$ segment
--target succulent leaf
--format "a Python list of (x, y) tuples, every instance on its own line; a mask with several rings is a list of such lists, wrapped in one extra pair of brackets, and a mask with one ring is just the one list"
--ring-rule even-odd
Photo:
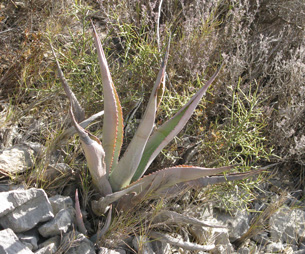
[(78, 132), (85, 155), (90, 173), (92, 177), (92, 181), (99, 191), (103, 196), (112, 193), (112, 189), (109, 182), (107, 178), (107, 174), (104, 160), (105, 156), (104, 150), (101, 144), (98, 143), (98, 139), (95, 137), (93, 141), (89, 135), (76, 121), (73, 112), (72, 105), (70, 111), (71, 118), (77, 132)]
[(138, 180), (145, 172), (155, 158), (166, 145), (181, 131), (189, 119), (203, 96), (220, 71), (220, 67), (216, 72), (210, 79), (190, 100), (186, 105), (182, 108), (170, 119), (158, 128), (152, 135), (149, 139), (146, 146), (140, 163), (132, 179), (132, 182)]
[(124, 189), (120, 191), (114, 192), (105, 196), (106, 197), (102, 197), (97, 201), (92, 201), (92, 208), (95, 214), (100, 215), (104, 214), (107, 210), (108, 206), (117, 201), (124, 196), (127, 195), (135, 190), (139, 184), (134, 184), (132, 187)]
[(98, 236), (97, 240), (101, 239), (102, 236), (107, 232), (109, 228), (111, 223), (112, 213), (112, 205), (110, 205), (110, 206), (107, 217), (105, 223), (103, 227), (100, 231), (99, 233), (98, 231)]
[(197, 251), (202, 251), (204, 252), (213, 250), (216, 246), (214, 244), (208, 245), (202, 245), (195, 243), (189, 242), (185, 242), (179, 239), (174, 238), (168, 235), (163, 234), (158, 232), (152, 231), (149, 234), (150, 237), (160, 241), (163, 242), (168, 243), (171, 245), (175, 246), (180, 247), (186, 250)]
[[(67, 129), (57, 137), (56, 138), (54, 141), (55, 147), (61, 146), (62, 145), (66, 143), (67, 139), (74, 135), (77, 132), (74, 126), (71, 126), (71, 127)], [(96, 120), (96, 119), (104, 114), (104, 111), (101, 111), (95, 114), (83, 121), (79, 123), (80, 126), (85, 129), (90, 123)]]
[(119, 98), (113, 83), (104, 52), (98, 35), (92, 22), (94, 40), (97, 49), (98, 57), (102, 78), (103, 89), (104, 99), (104, 117), (103, 134), (102, 138), (103, 144), (105, 151), (105, 160), (107, 171), (108, 175), (115, 166), (116, 166), (119, 156), (123, 140), (123, 124), (122, 109), (120, 103)]
[(78, 193), (78, 189), (76, 189), (75, 194), (75, 206), (76, 218), (76, 222), (79, 232), (80, 232), (85, 235), (87, 234), (87, 231), (85, 226), (83, 220), (82, 212), (81, 212), (79, 200)]
[(183, 215), (173, 211), (163, 210), (159, 211), (158, 212), (153, 219), (152, 223), (165, 224), (167, 225), (172, 224), (177, 224), (177, 225), (181, 224), (185, 224), (185, 223), (194, 225), (199, 226), (205, 227), (222, 228), (226, 228), (225, 226), (212, 224), (208, 223), (209, 222), (204, 222), (198, 219), (189, 216)]
[[(203, 169), (201, 176), (193, 175), (194, 179), (192, 180), (185, 180), (190, 178), (183, 178), (179, 173), (180, 169), (185, 171), (183, 175), (189, 175), (193, 167), (189, 166), (181, 166), (176, 172), (174, 167), (167, 172), (168, 169), (158, 171), (142, 178), (124, 189), (120, 191), (112, 193), (106, 196), (101, 198), (97, 201), (92, 201), (92, 208), (97, 215), (104, 214), (110, 204), (119, 201), (117, 208), (120, 210), (128, 210), (143, 200), (148, 194), (150, 198), (167, 197), (174, 196), (183, 191), (190, 189), (199, 189), (211, 185), (226, 182), (226, 181), (241, 180), (258, 174), (266, 170), (266, 167), (243, 173), (234, 173), (225, 175), (209, 175), (213, 170), (213, 174), (223, 172), (234, 168), (234, 166), (230, 166), (218, 168), (199, 168), (200, 172)], [(166, 179), (171, 178), (170, 175), (181, 177), (181, 179), (169, 181)], [(165, 172), (167, 176), (163, 178)]]
[[(137, 184), (138, 187), (133, 189), (134, 192), (138, 193), (138, 197), (144, 198), (144, 196), (148, 195), (157, 196), (161, 193), (165, 191), (169, 188), (179, 183), (193, 180), (215, 174), (221, 173), (228, 170), (234, 168), (234, 166), (228, 166), (216, 168), (207, 168), (192, 166), (183, 165), (179, 166), (168, 168), (155, 172), (140, 179), (133, 184)], [(132, 183), (128, 188), (134, 187)]]
[(137, 130), (126, 151), (116, 167), (111, 173), (109, 179), (111, 184), (114, 191), (120, 190), (130, 184), (130, 182), (140, 162), (146, 144), (153, 129), (155, 121), (156, 113), (161, 97), (160, 90), (164, 84), (162, 82), (164, 79), (166, 66), (168, 58), (169, 48), (169, 42), (168, 44), (166, 53), (159, 72), (145, 112), (142, 120)]
[(75, 112), (75, 117), (78, 122), (82, 122), (84, 120), (85, 116), (84, 109), (82, 108), (75, 95), (68, 84), (67, 80), (66, 80), (62, 71), (59, 63), (54, 50), (52, 44), (50, 44), (53, 56), (54, 56), (57, 65), (58, 73), (60, 78), (64, 89), (66, 94), (70, 101), (73, 107), (73, 109)]
[(212, 175), (208, 177), (199, 178), (194, 180), (183, 182), (171, 187), (164, 191), (164, 193), (160, 195), (166, 194), (168, 198), (170, 196), (174, 196), (183, 191), (190, 189), (201, 189), (209, 185), (212, 185), (222, 183), (229, 181), (243, 180), (243, 179), (257, 175), (266, 170), (266, 168), (264, 167), (259, 169), (241, 173), (231, 173), (224, 176), (225, 175)]
[[(115, 192), (103, 197), (97, 202), (93, 202), (94, 209), (98, 214), (103, 213), (106, 209), (106, 207), (122, 198), (121, 203), (121, 207), (128, 208), (134, 205), (128, 201), (124, 203), (124, 196), (131, 193), (135, 193), (136, 203), (141, 201), (145, 196), (149, 194), (155, 196), (157, 196), (162, 193), (163, 194), (169, 188), (173, 186), (182, 182), (194, 180), (203, 177), (213, 174), (220, 173), (234, 168), (234, 166), (228, 166), (217, 168), (207, 168), (191, 166), (182, 165), (180, 166), (164, 169), (153, 173), (142, 178), (120, 191)], [(126, 200), (130, 200), (127, 197)]]

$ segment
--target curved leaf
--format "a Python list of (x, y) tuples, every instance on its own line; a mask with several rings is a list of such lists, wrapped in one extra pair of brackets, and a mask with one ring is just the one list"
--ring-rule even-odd
[(220, 67), (216, 72), (206, 84), (191, 98), (189, 102), (185, 105), (170, 119), (158, 128), (152, 135), (149, 139), (146, 146), (140, 163), (131, 181), (137, 181), (145, 172), (155, 158), (166, 145), (181, 131), (191, 116), (196, 107), (207, 90), (218, 74), (220, 70)]
[(160, 90), (163, 81), (165, 77), (165, 71), (168, 58), (169, 48), (169, 42), (168, 44), (164, 59), (163, 61), (154, 86), (143, 118), (135, 134), (122, 158), (120, 160), (116, 168), (114, 168), (109, 177), (109, 180), (114, 191), (117, 191), (130, 184), (130, 182), (140, 162), (145, 147), (148, 139), (152, 131), (154, 126), (156, 113), (158, 105), (160, 102)]
[(97, 201), (92, 201), (92, 208), (94, 212), (96, 215), (100, 215), (104, 214), (107, 210), (108, 206), (117, 201), (124, 196), (129, 194), (129, 193), (133, 192), (134, 188), (135, 190), (139, 184), (134, 184), (132, 187), (124, 189), (123, 190), (112, 193), (109, 194), (104, 197), (102, 197)]
[[(105, 212), (107, 207), (111, 204), (119, 200), (120, 200), (120, 206), (122, 210), (127, 209), (131, 207), (138, 202), (140, 202), (145, 196), (149, 194), (153, 196), (157, 196), (162, 193), (163, 194), (169, 188), (173, 186), (182, 182), (194, 180), (203, 177), (213, 174), (220, 173), (234, 168), (234, 166), (229, 166), (217, 168), (206, 168), (200, 167), (188, 166), (182, 165), (184, 166), (179, 166), (165, 169), (158, 171), (144, 177), (120, 191), (115, 192), (103, 197), (99, 201), (95, 201), (91, 204), (96, 214), (101, 214)], [(130, 202), (133, 198), (134, 203)]]
[(209, 222), (205, 222), (198, 219), (177, 213), (177, 212), (165, 210), (160, 210), (162, 211), (158, 211), (158, 213), (153, 217), (153, 212), (152, 214), (151, 212), (150, 214), (153, 218), (152, 222), (153, 223), (167, 224), (165, 225), (173, 224), (177, 224), (175, 225), (184, 224), (190, 224), (205, 227), (221, 228), (225, 228), (225, 226), (219, 225), (210, 224)]
[(198, 251), (204, 251), (202, 252), (210, 251), (216, 248), (217, 247), (213, 244), (207, 245), (202, 245), (195, 243), (190, 242), (186, 242), (182, 240), (174, 238), (168, 235), (160, 233), (161, 232), (150, 231), (149, 234), (150, 237), (162, 242), (168, 243), (171, 245), (175, 246), (180, 247), (185, 250)]
[[(53, 143), (55, 148), (64, 144), (68, 141), (67, 140), (77, 132), (74, 126), (71, 126), (71, 127), (67, 129), (62, 133), (58, 136), (56, 138)], [(78, 124), (84, 129), (96, 119), (104, 114), (104, 111), (101, 111), (95, 114), (83, 121)]]
[(80, 122), (84, 120), (85, 116), (84, 109), (82, 108), (75, 95), (68, 84), (67, 80), (65, 78), (58, 61), (54, 50), (52, 44), (50, 44), (53, 56), (54, 56), (57, 65), (58, 73), (60, 78), (64, 89), (67, 96), (72, 104), (73, 108), (75, 112), (75, 116), (77, 121)]
[(78, 189), (76, 189), (75, 194), (75, 206), (76, 220), (76, 224), (79, 231), (80, 232), (85, 235), (87, 234), (87, 232), (86, 228), (84, 224), (82, 213), (80, 207), (79, 199), (78, 194)]
[(155, 172), (149, 175), (145, 176), (126, 188), (132, 188), (135, 183), (138, 187), (133, 189), (134, 192), (138, 193), (137, 197), (143, 198), (147, 195), (157, 196), (161, 193), (164, 193), (169, 188), (179, 183), (193, 180), (215, 174), (221, 173), (225, 171), (230, 170), (236, 166), (228, 166), (216, 168), (208, 168), (192, 166), (183, 165), (179, 166), (168, 168)]
[(180, 183), (172, 187), (165, 190), (163, 194), (165, 194), (168, 196), (176, 195), (176, 194), (189, 189), (195, 189), (195, 190), (203, 188), (209, 185), (212, 185), (222, 183), (229, 181), (243, 180), (243, 179), (257, 175), (266, 170), (266, 167), (264, 167), (259, 169), (241, 173), (231, 173), (224, 176), (225, 175), (214, 175), (193, 180), (185, 182)]
[(102, 138), (103, 144), (105, 151), (105, 160), (107, 171), (108, 176), (112, 169), (116, 166), (119, 156), (123, 140), (123, 123), (122, 110), (118, 96), (111, 77), (107, 62), (100, 40), (92, 22), (94, 40), (97, 49), (98, 57), (102, 79), (104, 99), (104, 117), (103, 134)]
[(94, 184), (102, 195), (104, 196), (113, 192), (109, 182), (107, 178), (106, 169), (104, 161), (105, 153), (102, 145), (98, 143), (98, 140), (95, 136), (93, 141), (89, 136), (89, 135), (76, 121), (74, 117), (73, 111), (71, 105), (70, 112), (71, 118), (77, 132), (78, 132), (85, 155), (91, 176), (92, 176), (92, 180)]
[(110, 226), (111, 222), (112, 214), (112, 206), (111, 204), (108, 212), (108, 215), (107, 215), (105, 223), (102, 229), (97, 233), (98, 237), (97, 240), (100, 240), (103, 235), (105, 235), (105, 234), (108, 230)]

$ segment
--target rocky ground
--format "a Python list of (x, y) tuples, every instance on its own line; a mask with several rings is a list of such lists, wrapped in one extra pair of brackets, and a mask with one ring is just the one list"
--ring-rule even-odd
[[(305, 203), (301, 202), (292, 195), (285, 193), (279, 193), (277, 186), (289, 185), (289, 180), (275, 177), (270, 183), (264, 186), (265, 190), (261, 193), (260, 197), (253, 202), (253, 210), (261, 212), (256, 212), (237, 210), (230, 213), (217, 204), (207, 204), (200, 206), (191, 207), (184, 212), (188, 215), (205, 223), (218, 226), (206, 227), (190, 222), (188, 232), (184, 234), (169, 233), (160, 237), (157, 232), (153, 232), (148, 236), (132, 236), (110, 248), (96, 246), (94, 235), (90, 238), (79, 232), (75, 222), (75, 206), (73, 197), (58, 195), (49, 197), (43, 189), (34, 188), (26, 189), (21, 185), (10, 185), (2, 183), (0, 187), (0, 228), (0, 253), (14, 254), (19, 253), (77, 253), (81, 254), (88, 253), (157, 253), (267, 253), (305, 253)], [(23, 172), (31, 167), (34, 163), (33, 159), (42, 146), (37, 143), (19, 145), (0, 151), (0, 168), (12, 174)], [(54, 172), (68, 170), (69, 166), (63, 163), (59, 163), (50, 167)], [(199, 245), (192, 242), (203, 243)], [(179, 210), (179, 205), (174, 209)]]

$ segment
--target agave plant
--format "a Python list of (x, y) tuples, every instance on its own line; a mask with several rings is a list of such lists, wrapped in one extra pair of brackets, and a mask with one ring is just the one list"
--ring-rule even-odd
[(164, 147), (180, 132), (188, 121), (199, 102), (219, 72), (219, 69), (201, 89), (171, 118), (154, 130), (156, 113), (162, 97), (162, 87), (165, 77), (165, 71), (169, 53), (169, 43), (159, 72), (146, 108), (144, 115), (134, 136), (124, 154), (120, 158), (120, 153), (123, 140), (123, 117), (119, 98), (112, 80), (104, 52), (100, 40), (93, 24), (92, 23), (94, 40), (97, 50), (102, 79), (104, 98), (104, 120), (102, 138), (102, 142), (96, 137), (84, 129), (79, 122), (84, 122), (84, 111), (80, 105), (65, 79), (53, 50), (59, 73), (66, 93), (71, 103), (70, 110), (71, 119), (76, 131), (79, 135), (93, 182), (101, 197), (98, 201), (92, 201), (92, 207), (96, 214), (103, 214), (113, 203), (120, 209), (128, 209), (134, 206), (146, 198), (154, 198), (174, 193), (178, 190), (187, 188), (190, 184), (199, 188), (206, 185), (231, 180), (238, 180), (260, 172), (255, 170), (245, 173), (233, 174), (225, 176), (221, 175), (215, 175), (231, 169), (235, 166), (228, 166), (216, 168), (208, 168), (182, 165), (159, 170), (149, 175), (143, 176), (152, 162)]

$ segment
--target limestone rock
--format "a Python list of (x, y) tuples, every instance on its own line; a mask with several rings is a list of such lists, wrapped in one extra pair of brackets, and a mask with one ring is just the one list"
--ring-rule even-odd
[(0, 231), (0, 253), (3, 254), (17, 254), (15, 253), (22, 254), (33, 254), (33, 253), (27, 246), (22, 243), (11, 229), (7, 229)]
[(294, 209), (293, 212), (294, 220), (295, 222), (293, 232), (298, 241), (301, 242), (305, 243), (305, 211), (300, 209)]
[(45, 237), (48, 237), (62, 234), (67, 232), (69, 228), (72, 224), (74, 219), (75, 213), (74, 209), (71, 207), (67, 209), (63, 209), (58, 212), (54, 218), (54, 219), (42, 225), (38, 230), (41, 235)]
[(288, 254), (295, 254), (295, 252), (292, 247), (288, 247), (290, 246), (286, 247), (284, 250), (285, 252), (283, 253)]
[[(54, 253), (57, 250), (60, 244), (60, 236), (57, 235), (57, 236), (52, 237), (40, 244), (39, 247), (40, 249), (49, 251), (50, 250), (55, 250)], [(47, 247), (49, 248), (44, 248)]]
[(282, 243), (280, 242), (276, 243), (271, 243), (266, 246), (265, 250), (266, 252), (275, 253), (273, 252), (277, 253), (280, 252), (284, 250), (284, 247)]
[(234, 249), (232, 245), (230, 244), (224, 245), (218, 244), (220, 245), (216, 245), (216, 246), (211, 252), (211, 253), (216, 254), (232, 253), (234, 253)]
[(99, 250), (98, 254), (126, 254), (126, 251), (122, 249), (115, 250), (106, 248), (105, 247), (101, 247)]
[(34, 150), (32, 149), (28, 146), (24, 144), (20, 144), (22, 145), (17, 145), (0, 151), (0, 169), (9, 175), (13, 175), (19, 173), (21, 173), (33, 167), (34, 163), (33, 159), (34, 157)]
[(24, 233), (21, 233), (17, 234), (17, 236), (22, 243), (27, 246), (30, 250), (35, 251), (38, 249), (39, 234), (38, 233), (36, 229), (33, 229)]
[(286, 206), (284, 206), (270, 217), (269, 222), (270, 231), (271, 239), (275, 242), (279, 242), (291, 244), (296, 244), (299, 239), (301, 240), (305, 238), (305, 212), (299, 209), (293, 210)]
[(133, 245), (135, 249), (138, 253), (147, 254), (153, 254), (155, 253), (152, 248), (151, 240), (144, 236), (135, 236), (132, 242)]
[(65, 209), (69, 207), (73, 207), (73, 202), (71, 198), (67, 196), (56, 195), (54, 196), (49, 198), (49, 200), (53, 209), (54, 216), (55, 215), (62, 209)]
[(87, 238), (82, 234), (78, 232), (71, 232), (67, 234), (66, 234), (63, 240), (63, 242), (66, 242), (67, 244), (71, 243), (73, 247), (69, 248), (65, 254), (96, 254), (94, 247), (94, 244)]
[(52, 208), (50, 203), (44, 190), (32, 188), (28, 190), (17, 190), (6, 192), (0, 192), (0, 201), (1, 205), (0, 212), (0, 225), (4, 228), (11, 228), (15, 233), (24, 232), (29, 230), (36, 226), (40, 222), (44, 222), (49, 220), (53, 218)]
[(231, 216), (230, 214), (222, 212), (217, 209), (215, 212), (216, 219), (223, 222), (223, 224), (227, 226), (229, 230), (229, 238), (231, 242), (235, 241), (235, 240), (240, 238), (244, 233), (246, 233), (250, 226), (249, 225), (249, 215), (245, 212), (238, 210), (234, 216)]
[(38, 247), (41, 248), (45, 247), (51, 244), (52, 243), (54, 243), (56, 247), (58, 247), (60, 243), (60, 237), (61, 236), (57, 235), (52, 237), (40, 244), (39, 245)]
[(155, 252), (153, 253), (169, 253), (170, 249), (170, 244), (160, 241), (156, 240), (151, 242), (153, 251)]
[(217, 245), (226, 245), (230, 244), (229, 235), (228, 229), (226, 228), (213, 228), (212, 233), (213, 231), (213, 237), (215, 240), (214, 244)]
[(57, 248), (55, 244), (54, 243), (50, 243), (50, 244), (42, 248), (35, 252), (35, 254), (54, 254), (57, 250)]

